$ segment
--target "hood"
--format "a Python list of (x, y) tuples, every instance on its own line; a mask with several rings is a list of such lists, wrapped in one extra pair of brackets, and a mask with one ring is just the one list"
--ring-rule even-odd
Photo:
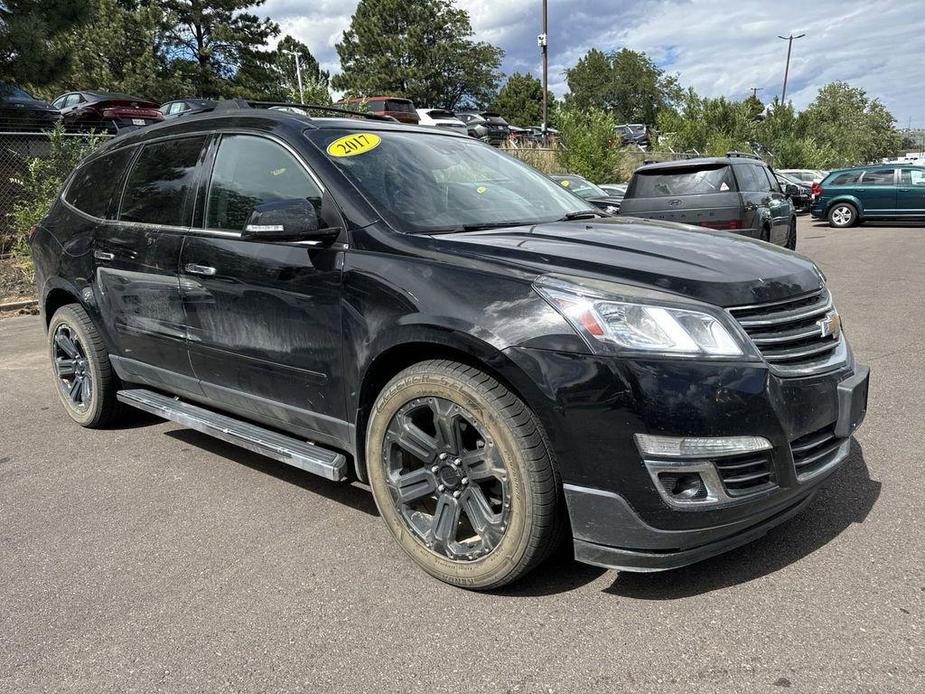
[(813, 262), (793, 252), (759, 241), (727, 233), (686, 225), (620, 217), (590, 221), (559, 222), (528, 226), (441, 235), (434, 240), (448, 251), (503, 262), (537, 274), (558, 273), (606, 279), (669, 292), (723, 307), (769, 302), (789, 298), (821, 287), (822, 281)]

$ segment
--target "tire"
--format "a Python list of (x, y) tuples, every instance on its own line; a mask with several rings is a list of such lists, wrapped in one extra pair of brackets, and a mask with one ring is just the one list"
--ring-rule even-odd
[(401, 372), (386, 385), (374, 404), (367, 431), (366, 454), (368, 476), (379, 512), (399, 545), (426, 572), (446, 583), (473, 590), (491, 590), (517, 580), (547, 558), (557, 548), (564, 530), (560, 481), (545, 433), (535, 415), (513, 392), (479, 369), (451, 361), (424, 361)]
[(831, 227), (836, 228), (848, 228), (854, 226), (858, 221), (859, 216), (857, 209), (852, 203), (840, 202), (833, 205), (829, 210), (827, 216), (828, 221)]
[(112, 422), (120, 410), (116, 395), (118, 380), (113, 371), (103, 339), (85, 310), (78, 304), (69, 304), (58, 309), (50, 320), (48, 334), (48, 343), (57, 393), (69, 416), (80, 425), (89, 428), (98, 428)]
[(788, 234), (785, 246), (787, 249), (794, 250), (796, 249), (797, 239), (797, 226), (796, 219), (792, 219), (789, 226)]

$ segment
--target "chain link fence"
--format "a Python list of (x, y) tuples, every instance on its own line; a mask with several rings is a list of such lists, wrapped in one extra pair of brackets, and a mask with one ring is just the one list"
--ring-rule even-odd
[[(97, 143), (110, 136), (106, 135), (66, 132), (57, 132), (47, 129), (30, 130), (8, 127), (0, 130), (0, 258), (9, 255), (17, 246), (22, 230), (16, 228), (12, 215), (18, 202), (33, 198), (42, 193), (35, 188), (43, 188), (42, 181), (34, 181), (35, 175), (30, 176), (30, 170), (40, 160), (47, 162), (50, 166), (38, 175), (48, 177), (48, 182), (53, 185), (67, 176), (83, 148), (91, 142)], [(56, 137), (60, 149), (67, 149), (77, 154), (63, 157), (61, 151), (55, 152)]]

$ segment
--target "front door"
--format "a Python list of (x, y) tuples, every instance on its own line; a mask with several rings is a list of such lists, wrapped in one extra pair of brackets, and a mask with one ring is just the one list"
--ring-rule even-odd
[(771, 242), (781, 245), (786, 245), (793, 209), (792, 203), (782, 190), (779, 182), (772, 171), (766, 167), (760, 166), (761, 170), (768, 182), (768, 191), (770, 195), (768, 204), (771, 220)]
[(138, 154), (127, 177), (117, 220), (99, 227), (94, 248), (100, 305), (106, 329), (114, 343), (117, 366), (142, 381), (197, 393), (186, 350), (185, 317), (179, 291), (178, 264), (183, 234), (189, 227), (196, 172), (206, 136), (193, 136), (146, 144)]
[(897, 208), (899, 214), (921, 216), (925, 216), (925, 168), (901, 168), (900, 173), (900, 179), (897, 191)]
[(188, 323), (190, 360), (206, 396), (231, 410), (323, 442), (338, 444), (347, 436), (342, 382), (340, 297), (343, 250), (314, 248), (306, 244), (242, 240), (240, 236), (255, 205), (265, 202), (298, 198), (310, 200), (320, 212), (322, 189), (317, 181), (290, 149), (273, 139), (251, 134), (225, 134), (213, 145), (214, 164), (204, 199), (203, 229), (193, 229), (184, 241), (180, 263), (181, 289)]

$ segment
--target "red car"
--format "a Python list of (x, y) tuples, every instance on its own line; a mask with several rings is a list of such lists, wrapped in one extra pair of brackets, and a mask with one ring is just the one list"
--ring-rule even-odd
[(355, 108), (364, 103), (368, 112), (373, 114), (393, 117), (402, 123), (419, 124), (419, 116), (412, 100), (404, 98), (387, 96), (370, 96), (366, 97), (355, 97), (342, 100), (339, 105), (349, 108)]
[(83, 130), (96, 129), (114, 132), (152, 124), (163, 120), (164, 116), (158, 109), (159, 103), (124, 94), (98, 91), (80, 91), (63, 94), (54, 100), (53, 104), (61, 113), (66, 128)]

